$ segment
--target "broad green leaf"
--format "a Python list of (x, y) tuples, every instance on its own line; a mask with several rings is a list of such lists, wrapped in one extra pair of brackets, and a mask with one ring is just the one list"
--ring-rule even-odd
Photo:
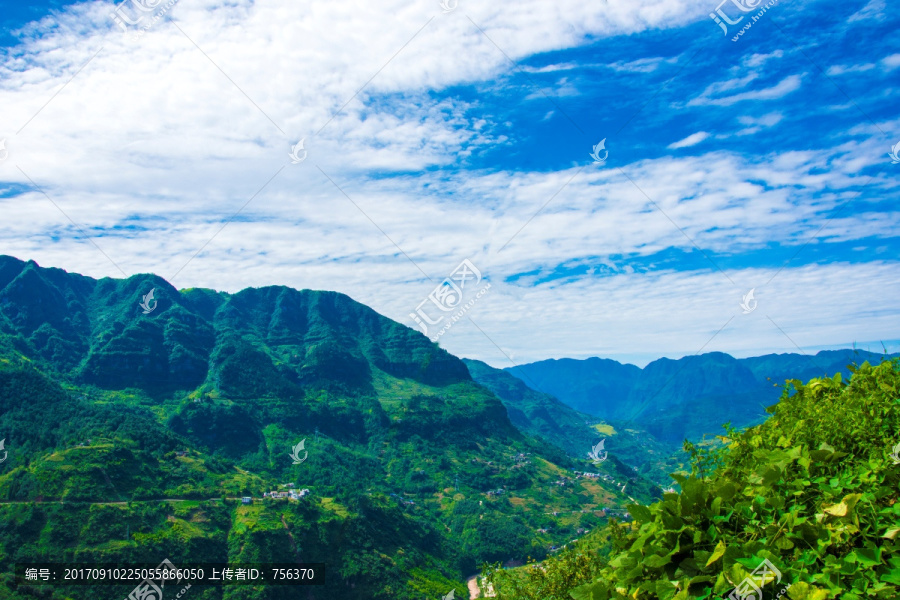
[(715, 562), (725, 554), (726, 549), (726, 545), (723, 540), (720, 540), (716, 546), (712, 554), (708, 560), (705, 566), (709, 566)]
[(656, 580), (655, 589), (656, 597), (662, 600), (671, 600), (677, 592), (677, 587), (667, 580), (662, 579), (657, 581)]
[(646, 567), (651, 568), (659, 568), (671, 562), (671, 555), (663, 556), (653, 554), (644, 558), (643, 563)]
[(885, 574), (881, 575), (880, 581), (897, 585), (900, 585), (900, 568), (893, 568)]
[(870, 545), (867, 543), (866, 547), (858, 548), (856, 552), (859, 564), (866, 568), (874, 567), (881, 564), (881, 549)]
[(846, 503), (842, 501), (840, 503), (829, 506), (823, 507), (824, 512), (830, 515), (835, 516), (841, 517), (846, 516), (848, 511), (848, 507)]
[(644, 523), (652, 521), (653, 519), (650, 509), (644, 506), (640, 505), (628, 504), (626, 508), (632, 516), (636, 522)]
[(569, 595), (575, 600), (607, 600), (609, 597), (609, 590), (607, 585), (601, 581), (588, 584), (582, 585), (570, 590)]
[(794, 543), (786, 537), (782, 536), (775, 541), (775, 545), (778, 549), (783, 550), (789, 550), (794, 548)]

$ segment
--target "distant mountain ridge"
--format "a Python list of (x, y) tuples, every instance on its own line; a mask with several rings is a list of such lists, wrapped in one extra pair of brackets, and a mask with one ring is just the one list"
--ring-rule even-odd
[(876, 364), (882, 361), (883, 355), (866, 351), (848, 349), (822, 351), (812, 356), (797, 354), (776, 354), (740, 359), (718, 351), (674, 360), (663, 357), (642, 368), (608, 359), (552, 359), (503, 369), (533, 389), (553, 396), (574, 409), (607, 421), (627, 421), (645, 428), (662, 441), (676, 444), (686, 438), (696, 439), (705, 434), (720, 434), (722, 424), (730, 421), (734, 427), (746, 427), (766, 419), (765, 408), (777, 402), (786, 379), (806, 379), (839, 372), (849, 378), (848, 364), (867, 362)]
[(480, 361), (463, 359), (473, 379), (496, 394), (504, 403), (511, 422), (520, 429), (531, 435), (541, 437), (563, 449), (572, 456), (584, 457), (586, 452), (596, 442), (597, 432), (587, 423), (594, 418), (571, 408), (552, 396), (532, 389), (519, 379), (502, 370), (495, 369)]
[(525, 434), (543, 439), (563, 449), (572, 457), (583, 459), (598, 441), (603, 439), (610, 455), (635, 469), (641, 475), (666, 488), (672, 483), (668, 473), (674, 472), (680, 466), (675, 458), (680, 447), (660, 443), (645, 431), (628, 424), (621, 425), (617, 422), (605, 422), (598, 418), (573, 409), (551, 395), (531, 389), (522, 381), (509, 373), (475, 360), (463, 359), (475, 381), (490, 390), (501, 399), (513, 424)]

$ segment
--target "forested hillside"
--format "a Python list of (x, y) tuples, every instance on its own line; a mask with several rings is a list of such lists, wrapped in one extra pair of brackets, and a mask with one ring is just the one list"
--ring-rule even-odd
[(669, 473), (682, 467), (680, 446), (660, 442), (651, 434), (634, 423), (613, 421), (608, 422), (575, 410), (548, 394), (531, 389), (524, 382), (503, 370), (493, 368), (483, 362), (463, 359), (474, 380), (496, 394), (504, 404), (512, 423), (524, 433), (540, 438), (563, 449), (573, 457), (583, 458), (599, 440), (604, 442), (604, 448), (619, 460), (633, 468), (642, 476), (661, 486), (668, 487), (671, 483)]
[[(472, 380), (465, 364), (414, 330), (394, 322), (338, 293), (271, 287), (230, 294), (201, 289), (177, 290), (155, 275), (96, 280), (0, 256), (0, 436), (9, 455), (0, 466), (0, 570), (8, 571), (14, 562), (201, 562), (327, 562), (330, 583), (303, 589), (304, 597), (326, 599), (439, 599), (453, 589), (463, 598), (467, 579), (486, 561), (519, 562), (538, 557), (623, 513), (626, 502), (661, 497), (658, 489), (613, 455), (602, 466), (604, 478), (575, 474), (599, 468), (513, 426), (502, 400)], [(86, 587), (41, 590), (42, 598), (100, 600), (125, 597), (129, 590)], [(248, 600), (293, 597), (291, 587), (242, 590)], [(263, 499), (264, 493), (286, 488), (285, 483), (311, 493), (298, 501)], [(8, 577), (0, 581), (0, 598), (29, 599), (32, 591), (14, 590)], [(221, 589), (191, 589), (192, 598), (221, 599)], [(250, 506), (239, 503), (242, 495), (255, 498)]]

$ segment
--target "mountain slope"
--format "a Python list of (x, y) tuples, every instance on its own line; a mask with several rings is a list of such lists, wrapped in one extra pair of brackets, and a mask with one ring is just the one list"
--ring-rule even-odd
[(626, 402), (628, 395), (641, 373), (641, 368), (630, 364), (623, 364), (610, 359), (590, 358), (585, 360), (565, 359), (551, 359), (504, 369), (536, 390), (540, 390), (559, 399), (576, 410), (604, 419), (622, 419), (622, 404)]
[(507, 410), (511, 422), (526, 434), (542, 438), (563, 449), (572, 456), (583, 457), (598, 440), (596, 431), (588, 422), (596, 422), (595, 418), (578, 412), (551, 396), (531, 389), (525, 383), (504, 371), (493, 368), (483, 362), (467, 359), (463, 360), (474, 380), (493, 392), (500, 398)]
[[(0, 425), (10, 457), (0, 465), (0, 509), (6, 542), (0, 542), (0, 568), (17, 561), (82, 558), (156, 563), (167, 555), (175, 562), (202, 558), (219, 563), (251, 554), (292, 562), (298, 557), (327, 557), (335, 585), (308, 589), (311, 598), (414, 599), (444, 596), (452, 586), (462, 595), (464, 578), (485, 562), (541, 557), (582, 529), (600, 526), (630, 498), (648, 500), (657, 492), (622, 463), (610, 459), (616, 481), (576, 477), (572, 471), (590, 464), (516, 430), (497, 396), (472, 380), (466, 365), (412, 329), (394, 322), (341, 294), (276, 287), (244, 290), (234, 294), (195, 289), (179, 291), (155, 275), (96, 280), (0, 256)], [(303, 504), (269, 501), (243, 507), (223, 498), (260, 497), (285, 481), (313, 491)], [(65, 588), (58, 597), (104, 599), (110, 590)], [(278, 591), (247, 595), (248, 600), (279, 597)], [(122, 518), (112, 519), (108, 511), (117, 505)], [(61, 501), (72, 503), (70, 510), (57, 510)]]
[(672, 483), (669, 474), (681, 466), (677, 459), (680, 454), (681, 446), (661, 443), (654, 436), (632, 424), (615, 422), (608, 423), (570, 408), (552, 396), (531, 389), (522, 381), (505, 371), (491, 367), (479, 361), (463, 359), (474, 380), (496, 394), (502, 401), (514, 426), (527, 435), (541, 438), (563, 449), (572, 457), (584, 459), (593, 446), (603, 439), (606, 451), (623, 463), (635, 469), (637, 473), (663, 487), (667, 487)]
[(679, 360), (661, 359), (646, 365), (628, 396), (628, 406), (621, 418), (639, 423), (659, 439), (676, 443), (686, 438), (696, 439), (705, 434), (720, 434), (724, 423), (731, 420), (736, 426), (744, 426), (765, 420), (765, 407), (777, 401), (778, 388), (760, 385), (750, 371), (731, 356), (723, 353), (710, 353), (702, 355), (685, 357)]

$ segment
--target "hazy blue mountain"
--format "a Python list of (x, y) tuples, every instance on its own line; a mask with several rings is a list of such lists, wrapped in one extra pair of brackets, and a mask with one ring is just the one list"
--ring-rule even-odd
[(491, 367), (480, 361), (463, 359), (474, 380), (494, 392), (501, 400), (506, 408), (511, 422), (523, 432), (536, 437), (540, 437), (561, 448), (571, 455), (583, 458), (597, 440), (597, 432), (590, 424), (599, 421), (594, 417), (578, 412), (552, 396), (529, 388), (525, 383), (505, 371)]
[(519, 378), (531, 387), (556, 397), (572, 408), (605, 419), (621, 418), (622, 407), (641, 372), (640, 368), (634, 365), (620, 363), (614, 360), (597, 358), (590, 358), (585, 360), (565, 359), (552, 359), (509, 368), (504, 370)]
[(675, 443), (687, 438), (694, 439), (706, 434), (723, 434), (722, 425), (729, 421), (739, 428), (766, 419), (765, 408), (777, 401), (781, 390), (771, 385), (760, 384), (749, 369), (729, 355), (722, 353), (710, 353), (702, 355), (685, 357), (679, 360), (661, 359), (647, 365), (631, 390), (620, 418), (637, 423), (662, 440)]
[(668, 486), (672, 483), (669, 474), (681, 466), (676, 458), (680, 453), (680, 445), (663, 444), (647, 431), (639, 428), (633, 423), (606, 422), (596, 417), (582, 413), (566, 405), (551, 395), (531, 389), (524, 382), (505, 371), (491, 367), (480, 361), (463, 359), (475, 381), (495, 393), (501, 400), (506, 408), (511, 422), (524, 434), (541, 438), (563, 449), (573, 457), (583, 459), (595, 444), (604, 439), (606, 451), (623, 463), (633, 468), (640, 474), (659, 485)]
[[(850, 377), (850, 372), (847, 367), (852, 364), (861, 364), (867, 361), (871, 364), (880, 363), (885, 354), (853, 349), (819, 351), (816, 355), (792, 354), (772, 354), (738, 360), (748, 367), (760, 383), (769, 381), (780, 384), (789, 379), (806, 380), (827, 373), (831, 375), (840, 372), (845, 377)], [(897, 354), (886, 356), (899, 356)]]
[(693, 439), (706, 434), (720, 434), (724, 423), (729, 422), (736, 427), (746, 427), (766, 418), (765, 408), (777, 402), (786, 379), (807, 379), (825, 374), (832, 375), (839, 372), (849, 378), (848, 364), (868, 362), (877, 363), (883, 358), (881, 354), (848, 349), (820, 352), (814, 355), (792, 354), (777, 354), (741, 359), (719, 352), (690, 356), (675, 360), (664, 358), (652, 362), (642, 369), (607, 359), (590, 358), (585, 360), (566, 359), (541, 361), (505, 370), (535, 389), (552, 394), (562, 402), (585, 413), (610, 421), (624, 421), (646, 429), (664, 443), (678, 443), (686, 437)]

